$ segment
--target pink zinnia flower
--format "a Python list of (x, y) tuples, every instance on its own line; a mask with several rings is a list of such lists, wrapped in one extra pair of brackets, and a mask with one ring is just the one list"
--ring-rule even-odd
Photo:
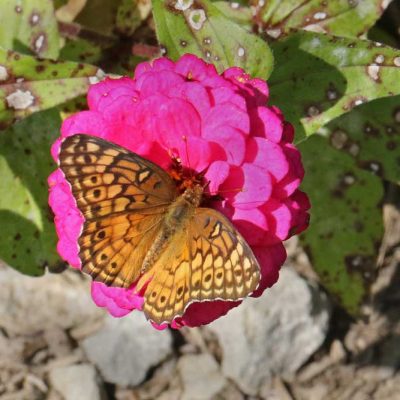
[[(213, 66), (192, 55), (185, 55), (175, 63), (165, 57), (138, 65), (133, 78), (108, 79), (92, 86), (88, 94), (89, 110), (78, 113), (66, 119), (62, 125), (61, 136), (52, 146), (52, 155), (57, 162), (61, 139), (79, 133), (94, 135), (124, 147), (152, 161), (168, 171), (171, 167), (171, 154), (180, 159), (183, 166), (199, 172), (204, 171), (210, 194), (219, 195), (219, 201), (213, 201), (213, 206), (228, 217), (250, 245), (261, 266), (261, 282), (252, 296), (258, 297), (278, 279), (279, 270), (286, 257), (282, 241), (307, 228), (309, 202), (307, 196), (298, 189), (304, 174), (299, 152), (292, 143), (294, 134), (292, 126), (284, 120), (282, 113), (275, 106), (268, 106), (268, 87), (262, 79), (252, 79), (239, 68), (229, 68), (220, 76)], [(57, 169), (49, 178), (50, 193), (49, 202), (55, 214), (55, 223), (59, 238), (58, 253), (72, 266), (79, 269), (82, 265), (78, 255), (78, 239), (84, 220), (61, 170)], [(92, 282), (92, 296), (96, 304), (107, 309), (113, 316), (120, 317), (142, 307), (143, 299), (133, 286), (128, 289), (109, 287), (102, 283)], [(174, 320), (171, 327), (196, 326), (208, 323), (225, 314), (241, 302), (210, 301), (190, 304), (183, 316)]]

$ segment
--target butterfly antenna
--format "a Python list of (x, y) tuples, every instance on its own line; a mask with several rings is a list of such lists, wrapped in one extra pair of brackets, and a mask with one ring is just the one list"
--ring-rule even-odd
[(190, 164), (188, 148), (187, 136), (185, 135), (183, 135), (182, 138), (185, 143), (185, 153), (187, 160), (188, 166), (190, 173), (190, 179), (193, 179), (194, 175), (193, 171)]
[(232, 188), (234, 189), (218, 190), (218, 194), (223, 193), (235, 192), (239, 193), (240, 192), (244, 192), (247, 190), (244, 188)]
[(247, 202), (234, 202), (235, 206), (238, 205), (251, 205), (249, 204), (256, 205), (261, 205), (265, 203), (265, 201), (251, 201)]

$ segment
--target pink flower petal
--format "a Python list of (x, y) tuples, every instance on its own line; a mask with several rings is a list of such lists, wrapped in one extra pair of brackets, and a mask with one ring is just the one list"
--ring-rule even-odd
[(136, 81), (143, 75), (152, 70), (152, 66), (150, 62), (142, 62), (137, 65), (134, 72), (134, 79), (132, 80)]
[(256, 208), (246, 209), (242, 209), (236, 208), (232, 217), (232, 220), (235, 226), (239, 231), (245, 239), (251, 246), (255, 245), (259, 245), (265, 242), (266, 235), (269, 230), (268, 221), (264, 213), (260, 209)]
[(247, 144), (246, 162), (248, 162), (263, 168), (267, 170), (272, 176), (275, 182), (281, 181), (289, 173), (289, 163), (284, 152), (283, 151), (281, 146), (277, 144), (260, 137), (250, 138)]
[[(158, 128), (159, 122), (158, 120), (159, 116), (159, 110), (164, 102), (169, 101), (166, 96), (159, 94), (154, 94), (154, 95), (140, 101), (135, 108), (135, 113), (132, 115), (134, 130), (127, 140), (135, 143), (131, 147), (127, 147), (134, 151), (134, 149), (143, 144), (144, 141), (160, 141)], [(121, 132), (121, 136), (126, 136), (127, 133)]]
[(131, 99), (137, 97), (138, 93), (135, 88), (135, 84), (133, 80), (127, 77), (126, 78), (114, 79), (110, 79), (108, 78), (98, 84), (90, 86), (88, 93), (88, 103), (90, 110), (94, 111), (103, 112), (115, 101), (124, 102), (126, 98)]
[(257, 90), (255, 91), (259, 105), (265, 105), (268, 100), (269, 94), (269, 89), (265, 81), (261, 79), (256, 78), (250, 80), (249, 83), (252, 86)]
[(156, 137), (166, 148), (171, 149), (178, 147), (182, 143), (184, 143), (184, 138), (191, 136), (201, 136), (201, 122), (198, 114), (192, 105), (186, 101), (179, 99), (168, 99), (157, 110), (155, 127), (157, 136)]
[(211, 154), (212, 153), (210, 143), (202, 138), (197, 137), (193, 136), (188, 136), (183, 140), (177, 142), (175, 146), (170, 147), (178, 156), (183, 166), (195, 171), (203, 171), (209, 166), (212, 161)]
[(141, 309), (143, 304), (143, 297), (139, 296), (135, 293), (133, 288), (126, 289), (115, 287), (109, 287), (102, 283), (93, 281), (91, 289), (93, 301), (100, 307), (104, 307), (115, 317), (121, 317), (136, 309)]
[(187, 309), (184, 315), (180, 320), (180, 324), (192, 327), (208, 324), (218, 318), (224, 315), (231, 309), (238, 306), (242, 301), (218, 301), (202, 302), (196, 302), (191, 304)]
[(83, 111), (69, 117), (63, 122), (61, 130), (61, 136), (66, 137), (70, 136), (74, 134), (81, 134), (83, 133), (103, 138), (106, 138), (110, 131), (109, 125), (104, 118), (102, 114), (94, 111)]
[(281, 266), (284, 262), (286, 258), (286, 251), (282, 243), (280, 243), (274, 246), (265, 247), (261, 246), (256, 246), (252, 247), (254, 253), (256, 257), (259, 262), (261, 269), (261, 279), (258, 288), (253, 292), (252, 296), (257, 297), (261, 296), (265, 289), (272, 286), (278, 279), (279, 275), (279, 271)]
[(201, 119), (204, 119), (212, 105), (210, 96), (208, 92), (204, 86), (197, 82), (185, 82), (182, 84), (178, 85), (174, 88), (172, 88), (169, 94), (170, 97), (185, 99), (195, 108), (199, 115)]
[(174, 71), (175, 67), (175, 63), (169, 59), (165, 57), (161, 57), (163, 58), (155, 59), (153, 62), (153, 70), (156, 71), (166, 71), (164, 70)]
[(230, 167), (228, 163), (224, 161), (213, 161), (209, 167), (205, 175), (206, 180), (210, 183), (208, 187), (211, 194), (216, 194), (219, 190), (220, 185), (226, 180), (228, 176), (230, 171)]
[(208, 77), (216, 75), (216, 70), (213, 64), (207, 64), (195, 56), (190, 54), (185, 54), (176, 62), (175, 71), (182, 76), (190, 80), (194, 80), (201, 81)]
[(287, 205), (275, 199), (272, 198), (260, 208), (267, 217), (269, 229), (269, 233), (270, 240), (266, 240), (265, 243), (280, 242), (288, 238), (291, 227), (293, 223), (293, 217)]
[(170, 169), (171, 163), (171, 158), (166, 149), (157, 142), (150, 141), (146, 141), (136, 145), (135, 152), (145, 158), (153, 162), (161, 167), (166, 170)]
[(247, 98), (247, 102), (253, 106), (265, 106), (269, 96), (269, 91), (265, 81), (257, 78), (253, 79), (240, 68), (236, 67), (228, 68), (224, 73), (224, 77), (236, 83), (236, 85), (240, 88), (240, 92)]
[(162, 75), (157, 71), (152, 71), (142, 75), (137, 79), (136, 84), (136, 88), (139, 92), (141, 98), (145, 98), (152, 95), (157, 94), (168, 94), (170, 90), (176, 86), (181, 84), (184, 80), (181, 76), (173, 71), (162, 71)]
[(274, 187), (274, 197), (281, 198), (285, 198), (291, 195), (299, 186), (304, 176), (304, 169), (301, 162), (301, 158), (300, 154), (296, 148), (292, 144), (286, 143), (281, 147), (284, 153), (289, 164), (289, 168), (288, 172), (284, 178)]
[(279, 143), (281, 141), (283, 132), (283, 124), (280, 117), (270, 108), (264, 107), (258, 107), (255, 114), (252, 119), (252, 131), (254, 136), (259, 136), (264, 137), (271, 141), (275, 143)]
[(50, 175), (48, 180), (50, 189), (49, 196), (49, 204), (56, 216), (55, 219), (56, 228), (59, 239), (57, 249), (61, 257), (65, 260), (72, 266), (76, 268), (80, 268), (81, 262), (78, 256), (79, 247), (77, 242), (84, 220), (76, 205), (76, 201), (72, 196), (70, 185), (65, 181), (64, 174), (58, 169)]
[(283, 129), (282, 141), (289, 143), (293, 142), (295, 133), (293, 125), (287, 122), (284, 122)]
[(214, 104), (233, 104), (247, 113), (247, 108), (246, 99), (238, 93), (234, 92), (235, 90), (233, 85), (225, 86), (219, 86), (212, 89), (211, 92), (214, 102)]
[[(160, 325), (155, 323), (151, 321), (151, 324), (155, 329), (160, 330), (164, 330), (168, 328), (168, 324), (166, 323)], [(172, 326), (172, 323), (171, 324)]]
[(224, 71), (223, 76), (228, 79), (234, 79), (241, 78), (248, 79), (249, 77), (249, 75), (244, 72), (242, 68), (238, 67), (231, 67)]
[(220, 187), (225, 192), (224, 197), (230, 201), (236, 208), (245, 209), (251, 209), (259, 206), (265, 203), (270, 198), (272, 191), (272, 183), (270, 174), (263, 169), (255, 165), (249, 163), (245, 163), (240, 168), (232, 166), (228, 177)]
[(222, 125), (215, 129), (216, 130), (211, 130), (206, 127), (203, 131), (203, 137), (209, 141), (217, 143), (223, 150), (225, 154), (226, 161), (234, 165), (240, 165), (243, 161), (245, 156), (246, 146), (245, 136), (238, 130), (229, 126)]
[(292, 225), (290, 229), (289, 236), (300, 233), (305, 230), (308, 226), (309, 222), (309, 215), (307, 211), (312, 207), (308, 198), (304, 193), (297, 189), (286, 201), (286, 205), (290, 210), (292, 214)]
[(206, 117), (203, 127), (203, 131), (209, 133), (207, 134), (212, 134), (212, 132), (216, 132), (218, 128), (222, 127), (227, 125), (240, 131), (247, 134), (249, 132), (250, 126), (249, 118), (247, 114), (234, 104), (225, 103), (223, 104), (214, 106), (210, 111)]

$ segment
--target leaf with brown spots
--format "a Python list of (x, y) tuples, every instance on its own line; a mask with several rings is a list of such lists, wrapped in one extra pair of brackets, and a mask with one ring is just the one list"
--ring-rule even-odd
[(125, 36), (131, 36), (140, 25), (142, 21), (141, 15), (138, 6), (138, 0), (122, 0), (117, 10), (116, 19), (116, 27), (117, 31)]
[(6, 0), (1, 2), (0, 23), (0, 46), (6, 49), (19, 51), (26, 50), (31, 54), (34, 54), (43, 58), (49, 58), (56, 59), (59, 53), (59, 47), (60, 41), (58, 31), (57, 22), (54, 15), (53, 0), (22, 0), (18, 1)]
[(329, 124), (323, 129), (322, 133), (329, 138), (331, 145), (335, 148), (351, 155), (354, 159), (358, 166), (368, 170), (385, 179), (393, 181), (395, 183), (399, 183), (400, 179), (400, 96), (395, 96), (390, 98), (380, 99), (358, 107), (351, 112), (336, 119)]
[(375, 280), (377, 252), (383, 235), (383, 226), (381, 204), (383, 193), (383, 185), (379, 178), (358, 168), (351, 156), (339, 152), (331, 147), (326, 139), (317, 134), (298, 145), (302, 152), (305, 170), (305, 178), (302, 186), (309, 196), (312, 206), (310, 226), (300, 239), (309, 256), (313, 267), (318, 274), (322, 283), (336, 298), (339, 303), (352, 315), (357, 315), (364, 300), (368, 297), (370, 284)]
[(53, 110), (37, 113), (11, 127), (0, 134), (0, 227), (0, 258), (9, 265), (26, 274), (35, 276), (43, 274), (45, 266), (57, 270), (61, 263), (56, 251), (56, 236), (52, 217), (49, 210), (48, 203), (47, 177), (54, 168), (54, 163), (50, 155), (50, 145), (56, 139), (61, 123), (58, 111)]
[[(87, 0), (83, 8), (80, 12), (75, 20), (77, 23), (96, 32), (98, 32), (104, 35), (113, 36), (117, 15), (118, 9), (123, 0)], [(131, 1), (132, 7), (133, 9), (133, 1)]]
[(331, 1), (309, 0), (292, 0), (288, 1), (272, 0), (260, 2), (259, 0), (251, 0), (251, 3), (255, 8), (256, 13), (255, 20), (261, 31), (267, 33), (271, 38), (276, 39), (287, 35), (293, 29), (302, 29), (316, 32), (348, 37), (359, 37), (364, 34), (374, 25), (390, 2), (382, 0), (339, 0)]
[(379, 98), (391, 96), (400, 93), (400, 50), (370, 41), (355, 40), (302, 31), (294, 34), (285, 39), (272, 44), (276, 64), (280, 68), (275, 68), (269, 80), (271, 103), (281, 107), (286, 118), (296, 126), (298, 140), (316, 132), (320, 128), (335, 118), (349, 111), (360, 104)]
[(223, 12), (227, 8), (220, 7), (213, 2), (204, 0), (194, 2), (190, 0), (169, 0), (165, 1), (155, 0), (153, 4), (153, 13), (155, 21), (157, 35), (161, 48), (162, 53), (175, 60), (185, 53), (192, 53), (215, 65), (220, 72), (229, 67), (234, 66), (242, 67), (251, 75), (266, 79), (271, 73), (273, 66), (273, 57), (268, 45), (265, 41), (250, 32), (241, 21), (240, 17), (233, 19), (234, 8), (227, 14)]
[(97, 80), (101, 72), (96, 66), (71, 62), (43, 60), (10, 51), (6, 51), (0, 48), (0, 129), (5, 127), (15, 120), (20, 119), (34, 112), (50, 108), (56, 106), (87, 92), (91, 80)]

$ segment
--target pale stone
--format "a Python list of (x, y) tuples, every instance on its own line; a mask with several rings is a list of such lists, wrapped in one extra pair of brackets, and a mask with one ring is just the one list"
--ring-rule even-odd
[(52, 386), (59, 394), (61, 394), (64, 400), (102, 400), (101, 391), (99, 385), (99, 380), (94, 367), (89, 364), (81, 364), (79, 365), (74, 365), (56, 368), (50, 371), (49, 375), (49, 379)]
[(321, 345), (325, 339), (328, 329), (330, 313), (330, 307), (326, 296), (315, 287), (311, 285), (290, 268), (286, 267), (281, 271), (278, 283), (257, 299), (250, 298), (245, 300), (242, 305), (234, 309), (226, 316), (209, 325), (208, 329), (212, 330), (217, 336), (223, 351), (222, 371), (224, 375), (234, 380), (245, 393), (256, 396), (262, 383), (269, 379), (275, 374), (283, 376), (294, 373)]
[(181, 400), (207, 400), (212, 398), (223, 389), (226, 383), (226, 379), (221, 374), (218, 363), (216, 361), (211, 355), (206, 353), (207, 354), (191, 355), (185, 355), (180, 358), (178, 362), (178, 369), (181, 377), (183, 388), (183, 392)]
[(30, 277), (19, 273), (8, 267), (0, 266), (0, 327), (4, 328), (10, 335), (31, 335), (44, 330), (55, 328), (67, 329), (102, 318), (105, 313), (95, 305), (91, 298), (89, 281), (84, 279), (82, 275), (70, 270), (60, 274), (47, 274), (41, 277)]
[(158, 364), (166, 358), (172, 351), (171, 347), (172, 339), (169, 330), (157, 331), (145, 318), (142, 312), (135, 311), (121, 319), (119, 319), (107, 316), (105, 323), (101, 329), (92, 336), (87, 337), (82, 343), (84, 351), (91, 362), (95, 364), (98, 368), (105, 381), (123, 386), (134, 386), (143, 381), (149, 368)]

